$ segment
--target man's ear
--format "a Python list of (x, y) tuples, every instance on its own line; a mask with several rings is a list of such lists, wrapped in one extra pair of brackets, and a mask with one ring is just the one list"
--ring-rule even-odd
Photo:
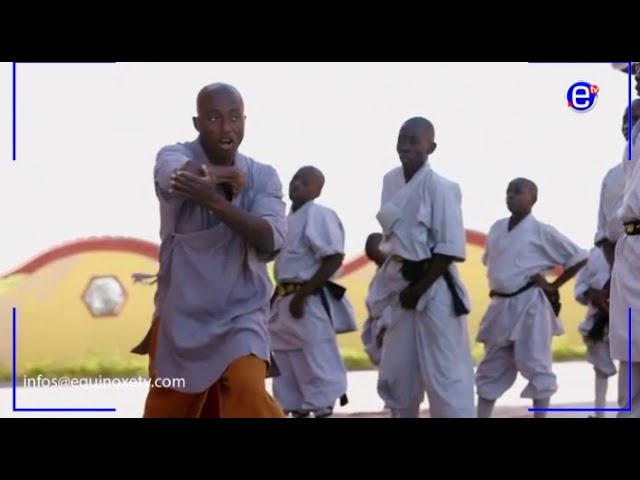
[(435, 141), (432, 145), (432, 146), (429, 152), (429, 155), (433, 154), (436, 151), (437, 147), (437, 143)]
[(194, 129), (200, 133), (200, 124), (199, 119), (198, 117), (194, 117), (192, 118)]

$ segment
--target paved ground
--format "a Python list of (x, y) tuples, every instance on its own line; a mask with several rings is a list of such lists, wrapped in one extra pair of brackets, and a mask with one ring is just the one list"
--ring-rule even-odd
[[(147, 388), (144, 380), (116, 385), (99, 384), (94, 380), (87, 380), (82, 386), (66, 387), (35, 388), (35, 379), (29, 379), (30, 385), (21, 387), (16, 390), (16, 407), (24, 409), (115, 408), (117, 412), (13, 412), (13, 391), (10, 385), (0, 386), (0, 417), (66, 417), (139, 418), (141, 414)], [(594, 376), (591, 366), (583, 362), (557, 363), (553, 368), (558, 376), (560, 388), (552, 400), (552, 408), (592, 408)], [(377, 371), (349, 373), (349, 405), (337, 408), (335, 416), (339, 418), (352, 417), (384, 418), (389, 415), (383, 411), (383, 405), (376, 393)], [(495, 416), (512, 418), (533, 416), (527, 409), (531, 406), (529, 401), (518, 396), (527, 383), (520, 376), (514, 386), (497, 404)], [(611, 377), (609, 385), (608, 398), (609, 408), (616, 408), (617, 388), (617, 377)], [(591, 412), (551, 412), (548, 417), (588, 417)], [(423, 416), (428, 416), (428, 403), (423, 404)], [(606, 416), (616, 416), (614, 411)]]

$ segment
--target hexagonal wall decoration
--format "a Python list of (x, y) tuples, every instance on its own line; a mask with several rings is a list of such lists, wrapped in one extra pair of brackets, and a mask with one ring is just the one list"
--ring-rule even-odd
[(127, 300), (127, 292), (117, 277), (112, 275), (104, 275), (91, 278), (82, 296), (83, 301), (91, 315), (98, 318), (109, 317), (115, 317), (121, 312)]

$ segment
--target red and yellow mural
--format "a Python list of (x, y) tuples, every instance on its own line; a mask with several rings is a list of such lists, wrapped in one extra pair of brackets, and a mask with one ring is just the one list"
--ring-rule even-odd
[[(55, 248), (0, 278), (0, 367), (9, 369), (11, 360), (11, 325), (10, 316), (13, 308), (17, 308), (17, 356), (19, 369), (36, 364), (72, 364), (90, 356), (101, 356), (129, 361), (136, 357), (128, 352), (144, 336), (151, 321), (154, 287), (134, 282), (132, 275), (137, 272), (153, 273), (157, 271), (158, 245), (132, 238), (94, 238), (72, 242)], [(468, 260), (459, 268), (471, 296), (472, 312), (470, 316), (471, 332), (475, 335), (480, 318), (489, 303), (485, 269), (480, 262), (486, 238), (483, 234), (469, 231), (467, 235)], [(375, 267), (364, 255), (346, 261), (339, 282), (347, 288), (349, 298), (355, 308), (359, 324), (364, 322), (366, 313), (364, 302)], [(579, 350), (582, 344), (576, 329), (586, 310), (573, 299), (574, 282), (569, 282), (561, 292), (563, 305), (562, 318), (568, 333), (560, 341)], [(341, 347), (351, 355), (363, 355), (359, 334), (354, 333), (340, 337)]]

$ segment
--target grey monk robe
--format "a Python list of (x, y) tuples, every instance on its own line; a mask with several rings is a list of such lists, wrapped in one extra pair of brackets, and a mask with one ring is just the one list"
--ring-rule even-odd
[[(203, 165), (209, 161), (197, 140), (192, 142), (165, 147), (158, 154), (155, 169), (156, 192), (160, 202), (161, 240), (159, 280), (155, 301), (155, 316), (160, 320), (154, 368), (158, 378), (178, 378), (186, 380), (178, 390), (188, 393), (203, 392), (215, 383), (234, 360), (251, 354), (270, 362), (270, 343), (267, 324), (270, 298), (273, 289), (266, 266), (273, 256), (264, 256), (206, 209), (188, 200), (172, 196), (169, 192), (172, 174), (190, 160)], [(282, 247), (286, 233), (287, 222), (281, 182), (275, 169), (238, 153), (234, 165), (246, 173), (247, 181), (245, 189), (231, 200), (233, 204), (268, 221), (272, 227), (275, 253)]]

